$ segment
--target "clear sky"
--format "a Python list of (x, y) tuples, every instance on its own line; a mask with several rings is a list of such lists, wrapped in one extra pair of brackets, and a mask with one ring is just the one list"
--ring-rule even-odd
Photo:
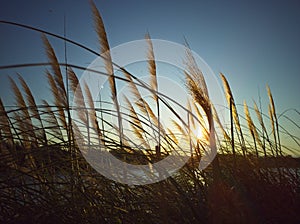
[[(264, 108), (268, 101), (265, 87), (266, 83), (271, 87), (278, 113), (291, 108), (300, 110), (299, 89), (300, 81), (300, 12), (300, 3), (296, 0), (277, 1), (273, 0), (262, 1), (222, 0), (201, 1), (203, 0), (183, 1), (175, 0), (167, 1), (155, 0), (151, 1), (137, 0), (94, 0), (103, 18), (111, 47), (130, 41), (144, 38), (146, 31), (150, 32), (152, 38), (162, 39), (180, 43), (184, 43), (184, 37), (188, 40), (190, 47), (206, 61), (217, 76), (219, 72), (224, 73), (230, 84), (234, 94), (236, 102), (242, 104), (244, 99), (252, 105), (252, 99), (257, 100), (259, 91)], [(94, 49), (98, 47), (97, 38), (94, 30), (89, 1), (59, 0), (29, 0), (24, 1), (12, 0), (0, 2), (0, 20), (6, 20), (25, 24), (44, 29), (51, 32), (63, 35), (65, 14), (66, 22), (67, 37)], [(47, 61), (39, 34), (26, 30), (6, 25), (0, 23), (0, 65)], [(76, 48), (68, 45), (68, 61), (84, 65), (90, 63), (94, 56)], [(5, 102), (9, 87), (7, 83), (7, 75), (13, 75), (17, 70), (2, 70), (0, 80), (1, 96)], [(55, 45), (59, 58), (63, 60), (63, 43), (50, 38), (51, 42)], [(36, 82), (42, 75), (33, 78), (28, 75), (27, 80), (38, 90), (47, 86)], [(286, 114), (299, 124), (299, 115), (290, 112)], [(22, 70), (23, 73), (33, 73), (33, 69)], [(44, 96), (41, 90), (39, 95)]]

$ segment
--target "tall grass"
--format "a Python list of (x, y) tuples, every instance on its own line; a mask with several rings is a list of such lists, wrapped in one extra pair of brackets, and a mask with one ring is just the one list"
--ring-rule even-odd
[[(150, 83), (144, 83), (131, 73), (115, 64), (110, 54), (110, 48), (102, 19), (94, 3), (91, 3), (100, 49), (99, 53), (68, 39), (46, 32), (42, 36), (49, 62), (45, 75), (53, 96), (53, 102), (43, 100), (41, 106), (20, 73), (17, 81), (10, 79), (17, 109), (8, 109), (0, 98), (0, 218), (3, 223), (70, 223), (74, 222), (85, 223), (276, 223), (280, 222), (295, 223), (299, 222), (299, 159), (287, 156), (280, 139), (282, 130), (276, 113), (274, 100), (269, 87), (266, 88), (269, 99), (269, 115), (264, 114), (254, 102), (254, 109), (244, 102), (244, 114), (239, 112), (227, 79), (224, 75), (220, 74), (227, 100), (230, 117), (230, 124), (228, 129), (222, 124), (210, 98), (204, 77), (196, 62), (188, 45), (186, 53), (186, 86), (190, 94), (190, 100), (185, 110), (188, 119), (181, 118), (178, 113), (165, 102), (170, 99), (159, 91), (155, 57), (150, 35), (146, 34), (148, 45), (148, 67)], [(192, 156), (185, 166), (173, 175), (157, 183), (139, 186), (130, 186), (112, 181), (98, 173), (87, 163), (79, 149), (79, 145), (85, 144), (91, 147), (105, 147), (111, 150), (112, 154), (122, 160), (134, 164), (151, 164), (165, 158), (170, 152), (181, 149), (180, 136), (188, 143)], [(94, 101), (88, 83), (80, 83), (74, 69), (86, 69), (79, 66), (59, 62), (51, 45), (45, 34), (64, 40), (103, 57), (106, 72), (90, 71), (108, 77), (112, 100), (111, 102), (102, 101), (98, 108)], [(133, 97), (124, 97), (125, 106), (121, 107), (118, 98), (117, 80), (128, 85)], [(160, 111), (162, 105), (166, 107), (175, 118), (172, 122), (175, 127), (164, 127), (161, 122), (162, 118)], [(199, 162), (209, 148), (217, 154), (211, 165), (204, 169), (199, 169)], [(151, 93), (155, 102), (154, 106), (141, 95), (141, 88)], [(195, 127), (201, 127), (207, 139), (200, 140), (195, 137), (194, 131)], [(116, 117), (118, 126), (107, 120), (107, 116)], [(116, 76), (115, 68), (123, 71), (123, 76)], [(289, 136), (299, 145), (298, 136)], [(23, 25), (14, 24), (40, 32), (40, 30)], [(67, 68), (67, 75), (65, 80), (62, 68)], [(257, 125), (250, 112), (256, 113)], [(126, 121), (130, 125), (127, 131), (123, 126)], [(70, 105), (69, 97), (74, 98), (74, 105)], [(2, 69), (19, 66), (1, 66)]]
[(120, 108), (117, 96), (117, 88), (116, 83), (113, 66), (112, 60), (110, 52), (110, 47), (107, 38), (106, 32), (104, 26), (103, 21), (99, 12), (97, 9), (95, 4), (91, 0), (91, 6), (95, 22), (96, 31), (97, 33), (100, 44), (100, 48), (101, 48), (100, 52), (103, 57), (105, 63), (105, 67), (106, 71), (109, 76), (108, 78), (111, 90), (112, 99), (113, 99), (116, 110), (117, 111), (119, 136), (120, 145), (122, 148), (123, 134), (122, 119), (121, 115)]

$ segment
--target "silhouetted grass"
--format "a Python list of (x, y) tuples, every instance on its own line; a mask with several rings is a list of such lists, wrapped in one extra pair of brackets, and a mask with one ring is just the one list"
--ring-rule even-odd
[[(247, 127), (243, 126), (241, 120), (244, 116), (238, 112), (230, 86), (224, 75), (221, 75), (231, 117), (230, 131), (221, 122), (209, 97), (204, 77), (188, 47), (186, 54), (186, 86), (192, 96), (186, 110), (188, 123), (166, 103), (167, 97), (158, 92), (158, 81), (156, 75), (155, 55), (149, 34), (145, 35), (149, 45), (148, 62), (151, 84), (144, 83), (132, 74), (114, 64), (109, 52), (109, 46), (101, 16), (92, 2), (92, 9), (106, 72), (91, 71), (108, 77), (113, 102), (103, 102), (98, 108), (92, 98), (88, 83), (80, 83), (73, 69), (85, 69), (80, 67), (59, 62), (51, 45), (46, 36), (42, 37), (49, 60), (50, 69), (45, 72), (53, 97), (53, 102), (43, 101), (43, 105), (37, 105), (36, 100), (25, 80), (19, 74), (19, 83), (10, 79), (17, 109), (8, 110), (0, 98), (0, 220), (5, 223), (189, 223), (299, 223), (299, 181), (299, 159), (288, 156), (280, 140), (280, 126), (273, 97), (269, 87), (266, 89), (270, 100), (269, 115), (265, 115), (254, 103), (254, 109), (261, 130), (250, 115), (251, 108), (245, 103), (244, 114)], [(165, 158), (170, 152), (182, 147), (173, 128), (162, 126), (160, 109), (163, 104), (178, 121), (173, 120), (174, 127), (194, 153), (185, 166), (172, 176), (157, 183), (138, 186), (130, 186), (112, 181), (98, 173), (87, 163), (79, 149), (80, 144), (96, 147), (107, 147), (115, 157), (132, 164), (150, 164)], [(134, 99), (125, 98), (126, 106), (121, 108), (117, 99), (116, 80), (129, 84)], [(215, 160), (204, 171), (198, 168), (199, 162), (208, 147), (219, 150)], [(155, 107), (141, 97), (141, 87), (150, 92), (155, 102)], [(207, 139), (199, 140), (194, 136), (193, 131), (197, 126), (202, 128)], [(109, 115), (118, 119), (118, 126), (104, 118)], [(121, 69), (124, 77), (116, 76), (114, 69)], [(129, 130), (124, 130), (123, 122), (129, 122)], [(291, 135), (292, 139), (299, 145), (299, 137)], [(74, 105), (70, 105), (70, 97), (75, 97)], [(62, 67), (67, 67), (67, 75), (63, 72)], [(182, 151), (178, 158), (186, 156)], [(272, 127), (269, 131), (267, 123)], [(136, 136), (137, 141), (131, 139)], [(70, 41), (57, 36), (65, 41)], [(73, 111), (77, 116), (72, 116)]]

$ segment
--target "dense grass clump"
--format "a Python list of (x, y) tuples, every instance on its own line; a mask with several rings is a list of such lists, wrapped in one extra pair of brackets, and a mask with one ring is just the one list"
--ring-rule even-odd
[[(149, 33), (145, 38), (148, 45), (148, 69), (150, 76), (150, 84), (144, 83), (124, 68), (120, 68), (113, 62), (102, 19), (95, 5), (92, 2), (92, 10), (95, 20), (96, 29), (100, 45), (100, 54), (70, 40), (53, 34), (20, 24), (15, 25), (41, 32), (49, 63), (45, 64), (2, 66), (2, 68), (25, 66), (45, 66), (47, 79), (52, 93), (53, 101), (36, 99), (22, 76), (18, 75), (18, 80), (10, 79), (12, 89), (15, 99), (15, 109), (8, 109), (0, 98), (0, 221), (4, 223), (171, 223), (300, 223), (300, 179), (299, 174), (300, 160), (288, 155), (286, 148), (281, 142), (280, 124), (271, 90), (267, 88), (269, 99), (269, 108), (268, 115), (264, 114), (255, 103), (253, 110), (258, 120), (257, 125), (250, 113), (251, 108), (244, 102), (244, 115), (239, 112), (229, 84), (225, 76), (221, 74), (230, 116), (230, 124), (226, 126), (222, 124), (210, 98), (204, 77), (187, 45), (185, 83), (190, 95), (188, 105), (186, 109), (187, 121), (182, 118), (166, 102), (163, 94), (159, 93), (155, 55)], [(104, 147), (117, 158), (131, 164), (152, 164), (165, 158), (173, 151), (183, 147), (178, 139), (179, 133), (185, 141), (187, 148), (194, 152), (185, 165), (173, 175), (159, 182), (146, 185), (131, 186), (113, 181), (96, 172), (84, 158), (84, 152), (79, 150), (79, 146)], [(107, 77), (113, 100), (109, 102), (101, 101), (99, 105), (94, 102), (88, 83), (81, 83), (74, 70), (85, 69), (79, 66), (59, 62), (46, 34), (51, 35), (90, 51), (103, 58), (106, 72), (94, 70), (90, 71)], [(121, 107), (118, 96), (117, 82), (127, 83), (134, 98), (125, 97), (126, 106)], [(211, 164), (206, 169), (199, 169), (199, 162), (209, 148), (218, 152)], [(174, 127), (165, 127), (162, 122), (161, 110), (163, 106), (170, 110), (172, 115), (177, 118), (172, 120)], [(197, 139), (192, 132), (197, 127), (201, 127), (204, 139)], [(142, 99), (141, 89), (145, 89), (151, 93), (151, 100)], [(290, 135), (291, 139), (299, 145), (299, 137)], [(107, 120), (107, 116), (116, 117), (116, 123)], [(184, 152), (178, 152), (178, 159), (185, 157)], [(116, 69), (122, 72), (123, 77), (115, 75)], [(129, 124), (129, 129), (124, 127), (125, 122)], [(130, 136), (135, 136), (136, 141), (132, 141)]]

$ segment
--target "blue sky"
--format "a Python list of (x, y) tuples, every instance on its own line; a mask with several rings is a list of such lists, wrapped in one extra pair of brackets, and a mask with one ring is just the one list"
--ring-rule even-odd
[[(114, 0), (110, 1), (94, 0), (103, 18), (111, 47), (115, 47), (126, 42), (144, 38), (145, 32), (150, 32), (152, 38), (162, 39), (180, 43), (184, 43), (184, 37), (188, 40), (190, 47), (207, 62), (217, 76), (219, 72), (224, 73), (230, 84), (237, 102), (242, 104), (244, 99), (251, 105), (253, 99), (258, 101), (258, 92), (260, 92), (263, 108), (267, 103), (266, 83), (270, 86), (276, 103), (278, 114), (291, 107), (300, 111), (299, 93), (300, 77), (300, 15), (299, 11), (300, 5), (298, 0), (276, 1), (243, 1), (239, 0), (185, 1), (174, 0), (170, 1)], [(89, 1), (53, 0), (38, 1), (31, 0), (23, 1), (12, 0), (0, 2), (0, 19), (31, 25), (63, 36), (64, 22), (64, 14), (66, 17), (67, 37), (94, 49), (98, 47), (97, 38), (94, 30)], [(46, 61), (45, 55), (40, 35), (34, 32), (6, 25), (0, 24), (0, 65)], [(1, 70), (0, 85), (1, 98), (8, 99), (7, 75), (14, 75), (16, 71), (25, 73), (26, 79), (41, 96), (47, 97), (46, 83), (42, 84), (43, 75), (29, 75), (38, 71), (30, 68), (23, 70)], [(93, 55), (68, 45), (68, 61), (84, 65), (89, 63), (94, 59)], [(50, 40), (54, 45), (59, 58), (63, 61), (63, 42), (50, 38)], [(289, 111), (288, 115), (299, 124), (299, 115)], [(41, 89), (45, 89), (44, 93)]]

